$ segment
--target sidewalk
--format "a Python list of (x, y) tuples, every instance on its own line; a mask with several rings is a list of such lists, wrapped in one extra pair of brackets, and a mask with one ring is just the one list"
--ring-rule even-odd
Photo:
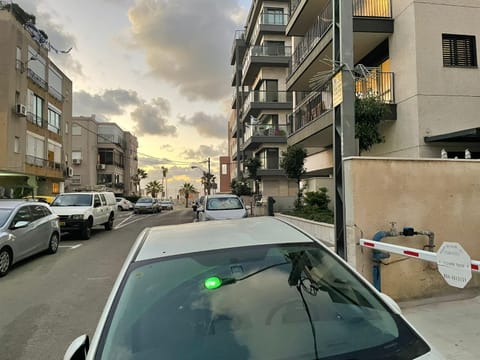
[(399, 304), (402, 309), (403, 314), (409, 321), (446, 359), (459, 360), (472, 360), (480, 358), (480, 290), (466, 290), (463, 294), (436, 298), (401, 303)]

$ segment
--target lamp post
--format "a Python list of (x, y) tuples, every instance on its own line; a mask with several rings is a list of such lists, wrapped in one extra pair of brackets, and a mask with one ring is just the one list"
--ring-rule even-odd
[(210, 159), (210, 157), (207, 157), (209, 158), (205, 161), (203, 162), (207, 162), (208, 166), (208, 172), (206, 172), (201, 168), (197, 166), (191, 166), (192, 170), (194, 168), (197, 168), (203, 171), (206, 175), (206, 185), (207, 195), (210, 195), (211, 189), (211, 179), (210, 181), (211, 176)]

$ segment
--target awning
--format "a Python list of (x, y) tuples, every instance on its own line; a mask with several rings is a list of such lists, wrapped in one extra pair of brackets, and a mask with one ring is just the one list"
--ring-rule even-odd
[(469, 143), (476, 142), (480, 142), (480, 128), (474, 128), (448, 133), (439, 135), (431, 136), (427, 136), (423, 138), (426, 143), (441, 142), (465, 142)]

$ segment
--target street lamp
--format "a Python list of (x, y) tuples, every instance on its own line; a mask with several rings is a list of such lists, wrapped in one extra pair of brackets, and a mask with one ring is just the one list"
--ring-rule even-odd
[(192, 169), (197, 168), (203, 171), (206, 175), (205, 174), (206, 180), (206, 184), (207, 195), (210, 195), (211, 187), (211, 182), (210, 178), (212, 177), (210, 167), (210, 157), (208, 157), (208, 159), (202, 163), (208, 162), (208, 172), (205, 172), (201, 167), (197, 166), (191, 166)]

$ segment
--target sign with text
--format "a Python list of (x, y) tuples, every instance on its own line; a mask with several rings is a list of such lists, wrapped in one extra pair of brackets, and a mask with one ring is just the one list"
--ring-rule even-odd
[(343, 86), (342, 75), (342, 71), (340, 70), (332, 79), (332, 87), (333, 103), (333, 107), (335, 107), (339, 105), (343, 102)]
[(463, 248), (460, 244), (451, 242), (444, 242), (437, 253), (437, 259), (438, 269), (442, 276), (449, 285), (459, 288), (464, 288), (470, 280), (472, 276), (471, 269), (471, 259), (467, 252)]

